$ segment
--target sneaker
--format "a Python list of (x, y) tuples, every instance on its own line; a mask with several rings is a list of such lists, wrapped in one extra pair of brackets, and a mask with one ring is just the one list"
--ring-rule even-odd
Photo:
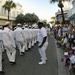
[(41, 64), (46, 64), (46, 62), (39, 62), (38, 64), (43, 65)]

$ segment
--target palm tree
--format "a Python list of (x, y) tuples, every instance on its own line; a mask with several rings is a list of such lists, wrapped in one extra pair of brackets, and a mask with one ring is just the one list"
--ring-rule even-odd
[(69, 0), (50, 0), (50, 3), (53, 3), (58, 2), (58, 7), (60, 7), (62, 16), (62, 24), (65, 24), (65, 21), (63, 9), (64, 6), (62, 2), (65, 1), (71, 1)]
[(11, 9), (16, 7), (16, 4), (12, 1), (9, 0), (8, 2), (7, 0), (3, 6), (4, 9), (8, 11), (8, 22), (9, 20), (9, 16)]

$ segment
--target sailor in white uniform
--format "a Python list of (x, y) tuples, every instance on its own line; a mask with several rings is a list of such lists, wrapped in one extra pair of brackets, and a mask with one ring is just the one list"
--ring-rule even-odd
[(47, 33), (46, 29), (42, 26), (44, 26), (43, 22), (38, 22), (39, 31), (38, 32), (38, 45), (39, 49), (38, 47), (41, 58), (42, 61), (37, 64), (41, 64), (39, 65), (43, 64), (46, 64), (47, 57), (46, 56), (46, 52), (45, 52), (47, 48), (48, 44)]
[(3, 43), (2, 36), (3, 32), (2, 28), (4, 27), (0, 26), (0, 74), (4, 74), (5, 72), (2, 71), (2, 52), (4, 48), (3, 47)]
[(28, 49), (31, 50), (32, 44), (32, 35), (33, 37), (32, 32), (31, 26), (29, 26), (29, 40), (28, 45)]
[(16, 48), (14, 39), (13, 32), (10, 27), (10, 22), (6, 22), (4, 25), (3, 36), (2, 34), (3, 39), (3, 43), (6, 50), (7, 55), (10, 63), (13, 64), (15, 64), (15, 60), (16, 52), (15, 48)]
[(23, 31), (21, 27), (22, 26), (19, 22), (17, 25), (17, 27), (14, 31), (14, 37), (19, 50), (21, 56), (25, 54), (25, 41)]
[(28, 25), (26, 23), (24, 30), (23, 30), (25, 34), (26, 37), (25, 48), (26, 53), (28, 51), (28, 47), (29, 37), (29, 32)]

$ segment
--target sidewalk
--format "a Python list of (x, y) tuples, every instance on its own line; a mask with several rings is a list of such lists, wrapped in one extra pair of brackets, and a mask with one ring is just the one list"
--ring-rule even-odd
[(57, 54), (58, 66), (58, 75), (70, 75), (69, 70), (66, 68), (68, 67), (66, 67), (62, 64), (61, 59), (63, 57), (63, 53), (62, 49), (58, 48), (57, 48), (56, 41), (55, 39), (56, 50), (57, 50)]

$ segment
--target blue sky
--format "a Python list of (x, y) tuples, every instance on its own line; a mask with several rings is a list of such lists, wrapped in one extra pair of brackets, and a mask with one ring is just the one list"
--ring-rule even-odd
[(25, 15), (27, 13), (36, 13), (34, 14), (39, 15), (37, 16), (41, 19), (47, 19), (45, 20), (50, 21), (50, 18), (56, 14), (54, 13), (58, 11), (58, 7), (56, 3), (52, 4), (49, 3), (50, 0), (14, 0), (12, 1), (20, 3), (23, 7)]

